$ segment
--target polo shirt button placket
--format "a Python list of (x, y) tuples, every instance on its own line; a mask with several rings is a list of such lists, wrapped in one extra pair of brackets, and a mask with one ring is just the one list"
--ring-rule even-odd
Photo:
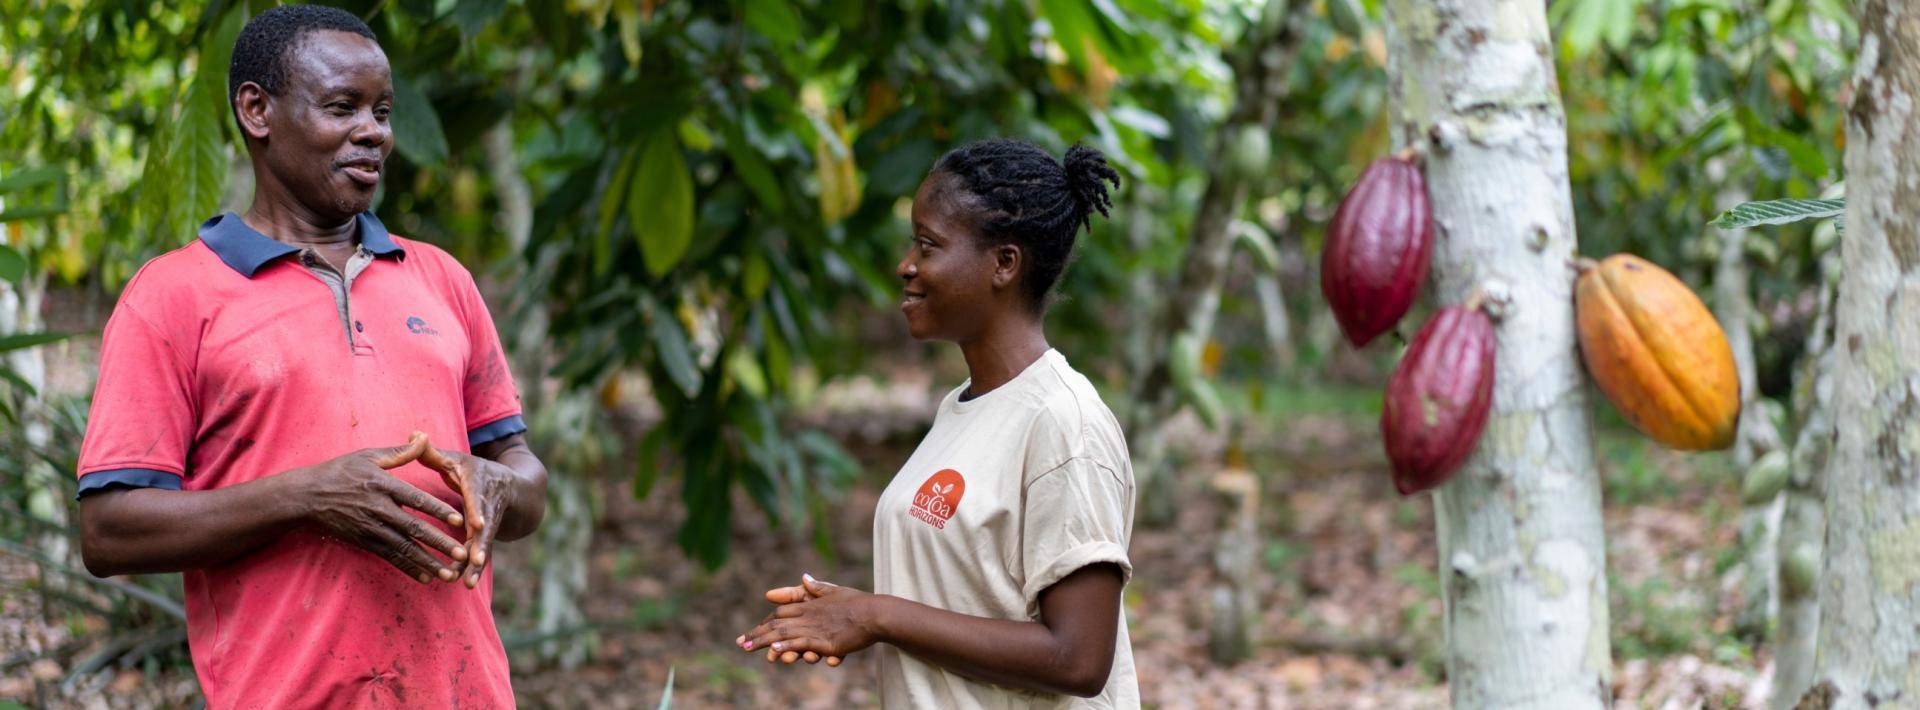
[(359, 356), (372, 356), (375, 352), (366, 334), (363, 322), (357, 319), (352, 322), (355, 335), (353, 345), (354, 355)]

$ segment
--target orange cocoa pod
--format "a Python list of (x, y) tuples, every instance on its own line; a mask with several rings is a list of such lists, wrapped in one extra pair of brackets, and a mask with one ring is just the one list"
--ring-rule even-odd
[(1719, 450), (1733, 444), (1740, 410), (1740, 384), (1730, 345), (1712, 313), (1682, 281), (1659, 266), (1631, 254), (1617, 254), (1597, 263), (1582, 259), (1575, 294), (1578, 335), (1584, 364), (1607, 399), (1642, 433), (1669, 447), (1685, 450)]

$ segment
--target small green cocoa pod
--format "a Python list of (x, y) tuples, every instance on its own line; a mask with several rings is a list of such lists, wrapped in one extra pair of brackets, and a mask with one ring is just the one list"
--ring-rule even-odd
[(1760, 505), (1772, 500), (1785, 488), (1790, 479), (1791, 469), (1786, 451), (1774, 450), (1764, 455), (1750, 467), (1742, 487), (1742, 501), (1747, 505)]
[(1781, 563), (1780, 577), (1783, 589), (1788, 595), (1804, 597), (1812, 593), (1820, 572), (1821, 561), (1812, 544), (1800, 544), (1793, 546)]

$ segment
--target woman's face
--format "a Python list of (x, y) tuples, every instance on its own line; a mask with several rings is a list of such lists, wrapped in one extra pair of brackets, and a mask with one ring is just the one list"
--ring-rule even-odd
[(996, 286), (1005, 280), (1003, 255), (995, 256), (1008, 247), (988, 247), (976, 238), (976, 226), (965, 209), (967, 201), (949, 174), (933, 173), (920, 185), (912, 205), (912, 244), (895, 271), (904, 280), (902, 310), (913, 338), (921, 340), (933, 339), (964, 342), (980, 332), (996, 306)]

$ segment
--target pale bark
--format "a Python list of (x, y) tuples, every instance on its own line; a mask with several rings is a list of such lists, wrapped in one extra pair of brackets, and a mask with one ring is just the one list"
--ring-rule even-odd
[(1597, 708), (1609, 705), (1611, 668), (1601, 498), (1594, 456), (1587, 380), (1576, 349), (1570, 263), (1576, 244), (1567, 168), (1565, 130), (1544, 3), (1513, 0), (1389, 0), (1387, 7), (1391, 104), (1398, 145), (1427, 145), (1426, 172), (1436, 230), (1431, 290), (1440, 304), (1462, 303), (1477, 288), (1498, 304), (1496, 377), (1491, 418), (1473, 456), (1435, 496), (1451, 697), (1456, 708)]
[(1837, 288), (1833, 406), (1837, 432), (1827, 477), (1826, 569), (1819, 592), (1821, 612), (1816, 680), (1839, 707), (1910, 706), (1920, 702), (1920, 212), (1920, 118), (1914, 103), (1920, 99), (1920, 4), (1896, 0), (1867, 0), (1859, 6), (1860, 43), (1847, 126), (1847, 231), (1840, 244), (1843, 269)]
[(1774, 647), (1775, 671), (1770, 709), (1781, 710), (1793, 708), (1812, 683), (1819, 624), (1819, 609), (1816, 584), (1821, 572), (1825, 525), (1821, 485), (1834, 433), (1831, 411), (1832, 372), (1835, 355), (1831, 346), (1833, 290), (1831, 274), (1838, 274), (1837, 254), (1828, 254), (1822, 260), (1818, 315), (1808, 336), (1805, 351), (1795, 383), (1794, 413), (1798, 428), (1791, 456), (1792, 475), (1784, 495), (1784, 513), (1778, 532), (1779, 603)]
[(1211, 484), (1223, 507), (1222, 526), (1213, 553), (1215, 580), (1210, 592), (1211, 618), (1209, 633), (1209, 655), (1216, 664), (1232, 665), (1248, 659), (1257, 643), (1258, 613), (1256, 606), (1260, 551), (1258, 527), (1258, 512), (1260, 489), (1258, 477), (1244, 470), (1228, 470), (1217, 475)]
[[(1745, 253), (1746, 230), (1719, 231), (1720, 249), (1714, 275), (1714, 313), (1725, 333), (1736, 362), (1742, 409), (1732, 455), (1734, 467), (1750, 476), (1756, 473), (1754, 463), (1781, 446), (1781, 437), (1758, 386), (1753, 340), (1749, 323), (1753, 312)], [(1781, 496), (1776, 494), (1744, 502), (1739, 521), (1740, 562), (1735, 571), (1743, 603), (1735, 618), (1735, 629), (1742, 637), (1756, 642), (1764, 638), (1777, 606), (1775, 583), (1777, 575), (1776, 558), (1777, 528), (1782, 509)], [(1747, 195), (1741, 190), (1725, 190), (1718, 199), (1722, 211), (1747, 201)]]

